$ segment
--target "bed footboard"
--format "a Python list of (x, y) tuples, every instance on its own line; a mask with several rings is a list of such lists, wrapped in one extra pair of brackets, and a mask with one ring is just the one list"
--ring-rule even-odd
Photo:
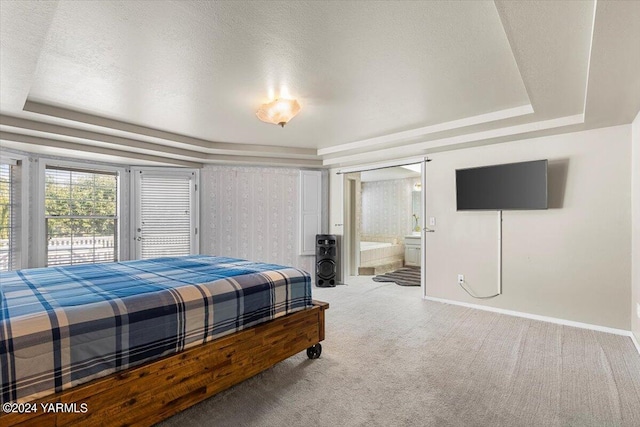
[(114, 426), (133, 425), (148, 426), (167, 418), (211, 396), (259, 373), (295, 354), (306, 349), (309, 358), (320, 357), (320, 341), (324, 340), (324, 312), (330, 305), (316, 300), (313, 307), (256, 326), (179, 353), (84, 384), (30, 403), (36, 412), (0, 414), (0, 423), (4, 426), (24, 425), (63, 426), (79, 425), (86, 426)]

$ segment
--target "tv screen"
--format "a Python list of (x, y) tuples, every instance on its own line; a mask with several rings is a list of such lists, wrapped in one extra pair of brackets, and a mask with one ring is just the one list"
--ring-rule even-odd
[(534, 161), (490, 166), (456, 170), (457, 210), (523, 210), (548, 209), (547, 192), (547, 160)]

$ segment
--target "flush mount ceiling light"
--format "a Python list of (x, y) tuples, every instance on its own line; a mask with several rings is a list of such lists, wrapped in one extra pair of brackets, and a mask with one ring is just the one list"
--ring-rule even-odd
[(262, 104), (256, 113), (257, 117), (262, 121), (268, 123), (276, 124), (282, 127), (300, 111), (300, 106), (296, 99), (287, 99), (281, 98), (266, 104)]

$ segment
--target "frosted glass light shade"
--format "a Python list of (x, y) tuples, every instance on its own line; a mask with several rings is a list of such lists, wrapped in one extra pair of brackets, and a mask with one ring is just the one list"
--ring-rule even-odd
[(299, 112), (301, 107), (295, 99), (278, 99), (266, 104), (262, 104), (256, 113), (257, 117), (262, 121), (268, 123), (276, 124), (282, 127)]

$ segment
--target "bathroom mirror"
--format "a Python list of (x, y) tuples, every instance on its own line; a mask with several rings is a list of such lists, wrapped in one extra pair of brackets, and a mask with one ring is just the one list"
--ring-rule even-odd
[(412, 214), (417, 215), (419, 218), (421, 214), (420, 204), (421, 198), (421, 191), (414, 191), (416, 190), (412, 191)]
[(420, 231), (420, 223), (419, 219), (421, 215), (420, 202), (421, 204), (421, 191), (414, 190), (412, 193), (412, 233), (414, 234)]

